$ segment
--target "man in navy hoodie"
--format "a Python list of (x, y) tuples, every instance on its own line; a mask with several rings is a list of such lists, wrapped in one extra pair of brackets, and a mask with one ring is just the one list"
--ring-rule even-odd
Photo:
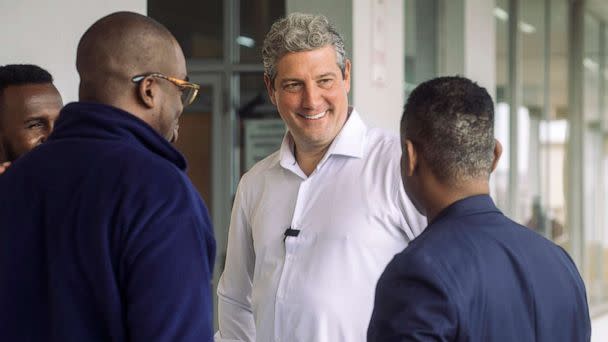
[(78, 46), (77, 67), (80, 77), (79, 102), (69, 104), (63, 109), (52, 133), (46, 143), (16, 161), (0, 179), (0, 341), (212, 341), (212, 312), (211, 277), (215, 251), (215, 242), (206, 207), (184, 172), (186, 165), (184, 157), (169, 143), (177, 138), (178, 119), (184, 107), (194, 99), (199, 86), (187, 82), (184, 54), (175, 39), (166, 28), (149, 18), (135, 13), (119, 12), (100, 19), (85, 32)]
[(535, 232), (508, 219), (497, 209), (489, 195), (489, 178), (503, 150), (493, 134), (494, 114), (492, 99), (484, 88), (463, 77), (441, 77), (421, 84), (410, 94), (401, 123), (402, 158), (401, 167), (404, 188), (418, 209), (427, 215), (429, 224), (423, 233), (389, 263), (377, 284), (375, 304), (368, 332), (368, 342), (430, 341), (581, 342), (590, 340), (590, 320), (584, 284), (573, 262), (564, 250)]

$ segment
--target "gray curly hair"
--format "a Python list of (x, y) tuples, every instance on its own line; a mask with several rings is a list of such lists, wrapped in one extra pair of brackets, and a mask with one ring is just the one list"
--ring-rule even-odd
[(276, 65), (278, 60), (287, 53), (292, 52), (309, 51), (329, 45), (333, 46), (336, 52), (336, 57), (337, 63), (344, 78), (346, 56), (343, 38), (325, 16), (321, 15), (315, 15), (295, 12), (290, 14), (274, 23), (265, 38), (262, 51), (264, 70), (265, 74), (269, 77), (273, 84), (276, 76)]

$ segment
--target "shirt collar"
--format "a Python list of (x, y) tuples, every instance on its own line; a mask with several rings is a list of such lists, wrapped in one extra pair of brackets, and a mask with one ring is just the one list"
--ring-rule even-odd
[(330, 146), (326, 155), (342, 155), (361, 159), (363, 157), (367, 127), (360, 117), (359, 113), (353, 108), (349, 107), (350, 114), (345, 124)]
[(488, 212), (494, 212), (501, 213), (499, 209), (495, 205), (492, 199), (489, 195), (484, 194), (482, 195), (475, 195), (457, 201), (441, 211), (429, 226), (438, 221), (448, 218), (453, 218)]
[[(332, 142), (327, 152), (323, 158), (319, 163), (318, 167), (322, 166), (327, 159), (332, 155), (341, 155), (360, 159), (363, 157), (366, 140), (367, 127), (356, 110), (352, 107), (349, 107), (349, 115), (344, 125)], [(292, 170), (297, 163), (294, 152), (294, 142), (289, 130), (285, 135), (282, 142), (279, 154), (280, 158), (280, 165), (284, 168)]]

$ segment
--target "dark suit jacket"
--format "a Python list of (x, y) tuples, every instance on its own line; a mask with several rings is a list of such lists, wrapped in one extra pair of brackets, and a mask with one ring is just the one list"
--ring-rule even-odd
[(497, 209), (489, 196), (479, 195), (460, 200), (441, 212), (423, 233), (389, 263), (377, 285), (375, 304), (368, 332), (368, 341), (388, 342), (395, 341), (526, 341), (569, 342), (590, 340), (591, 328), (584, 284), (573, 262), (564, 250), (535, 232), (508, 219)]

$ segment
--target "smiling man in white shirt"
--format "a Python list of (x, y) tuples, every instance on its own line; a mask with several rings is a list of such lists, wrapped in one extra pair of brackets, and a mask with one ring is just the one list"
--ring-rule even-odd
[(232, 212), (225, 269), (218, 286), (219, 326), (215, 341), (363, 342), (371, 315), (376, 282), (389, 261), (420, 233), (426, 222), (407, 197), (401, 186), (399, 161), (401, 153), (399, 137), (379, 130), (366, 127), (356, 110), (348, 106), (351, 64), (345, 55), (344, 40), (324, 16), (294, 13), (274, 23), (264, 42), (263, 53), (266, 86), (271, 100), (289, 129), (279, 150), (258, 163), (243, 176), (238, 187)]

